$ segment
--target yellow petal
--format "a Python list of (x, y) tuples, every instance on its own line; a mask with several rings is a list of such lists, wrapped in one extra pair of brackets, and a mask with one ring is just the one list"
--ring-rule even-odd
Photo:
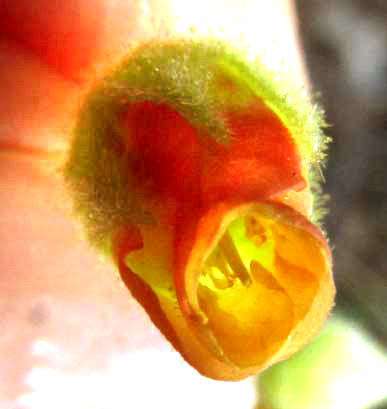
[(184, 315), (191, 329), (203, 346), (221, 361), (243, 374), (252, 374), (293, 353), (314, 336), (324, 322), (332, 306), (334, 293), (329, 248), (319, 230), (300, 214), (286, 206), (272, 203), (250, 203), (234, 206), (222, 204), (212, 209), (200, 219), (194, 236), (196, 241), (191, 240), (192, 247), (182, 256), (177, 273), (177, 295)]

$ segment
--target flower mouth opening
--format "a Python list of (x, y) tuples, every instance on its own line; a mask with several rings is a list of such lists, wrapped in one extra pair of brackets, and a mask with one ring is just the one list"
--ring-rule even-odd
[[(199, 279), (200, 284), (212, 288), (216, 291), (230, 288), (236, 285), (242, 284), (246, 287), (250, 287), (253, 283), (252, 276), (259, 266), (261, 264), (253, 259), (249, 264), (249, 258), (244, 249), (247, 245), (253, 244), (254, 250), (259, 251), (260, 249), (261, 263), (266, 264), (272, 258), (273, 248), (272, 237), (267, 236), (272, 232), (266, 230), (256, 214), (247, 214), (247, 215), (237, 219), (229, 226), (210, 255), (206, 260), (203, 268), (203, 272)], [(270, 275), (269, 280), (274, 280)]]
[(278, 217), (268, 205), (256, 205), (235, 213), (220, 230), (210, 250), (203, 259), (197, 281), (195, 294), (188, 292), (188, 303), (192, 299), (191, 307), (202, 329), (200, 339), (222, 359), (238, 367), (261, 366), (277, 353), (285, 344), (309, 311), (319, 289), (319, 276), (325, 275), (329, 263), (321, 240), (308, 230), (289, 221), (286, 214)]

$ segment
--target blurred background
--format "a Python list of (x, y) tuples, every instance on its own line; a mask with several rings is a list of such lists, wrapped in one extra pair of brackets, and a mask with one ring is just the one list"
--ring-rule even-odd
[[(319, 101), (326, 111), (327, 120), (331, 127), (326, 131), (333, 139), (325, 172), (326, 184), (324, 189), (331, 196), (328, 215), (325, 224), (334, 252), (334, 267), (337, 290), (336, 307), (332, 316), (332, 321), (338, 316), (345, 316), (344, 326), (367, 337), (363, 346), (369, 345), (371, 352), (379, 348), (385, 352), (387, 343), (387, 126), (387, 0), (297, 0), (296, 4), (299, 20), (299, 33), (305, 50), (307, 63), (314, 92), (319, 93)], [(300, 371), (307, 359), (310, 367), (314, 351), (312, 346), (290, 363), (265, 373), (262, 384), (268, 397), (267, 407), (284, 409), (304, 407), (308, 409), (321, 408), (317, 403), (313, 406), (289, 403), (291, 393), (284, 386), (293, 377), (306, 377)], [(371, 384), (379, 381), (377, 370), (372, 370), (361, 385), (351, 382), (352, 391), (342, 389), (341, 394), (356, 394), (357, 390), (370, 388)], [(343, 326), (329, 327), (325, 340), (333, 334), (340, 339)], [(365, 406), (374, 409), (387, 409), (387, 400)], [(288, 402), (271, 399), (269, 395), (274, 390), (274, 395), (288, 395)], [(360, 404), (353, 406), (348, 402), (341, 405), (343, 409), (358, 408)], [(383, 377), (385, 392), (387, 396), (387, 378)], [(318, 339), (315, 348), (325, 348)], [(307, 376), (314, 377), (314, 373), (309, 372)]]
[(337, 307), (346, 309), (348, 314), (356, 316), (381, 343), (387, 344), (387, 126), (387, 0), (334, 0), (328, 1), (296, 0), (300, 24), (300, 34), (306, 53), (307, 64), (315, 91), (320, 92), (320, 101), (326, 111), (328, 123), (333, 126), (326, 131), (333, 137), (326, 172), (326, 190), (331, 196), (326, 226), (334, 249), (336, 282), (338, 287)]

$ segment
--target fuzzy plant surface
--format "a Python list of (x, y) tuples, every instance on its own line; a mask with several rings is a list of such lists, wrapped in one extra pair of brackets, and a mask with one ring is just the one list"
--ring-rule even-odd
[(89, 93), (80, 109), (65, 170), (65, 179), (74, 204), (74, 212), (83, 224), (88, 241), (101, 253), (115, 263), (126, 286), (145, 309), (153, 322), (185, 359), (203, 375), (220, 380), (238, 380), (255, 373), (288, 356), (300, 348), (318, 332), (332, 306), (334, 290), (329, 246), (318, 224), (323, 211), (321, 207), (320, 176), (328, 139), (323, 134), (324, 121), (321, 109), (309, 99), (305, 91), (292, 86), (280, 73), (270, 71), (260, 61), (250, 62), (244, 53), (220, 42), (205, 40), (150, 43), (139, 47)]

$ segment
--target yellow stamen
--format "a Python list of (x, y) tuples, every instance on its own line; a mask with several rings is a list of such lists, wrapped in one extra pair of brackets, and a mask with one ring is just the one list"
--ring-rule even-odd
[(251, 280), (249, 272), (241, 259), (238, 251), (228, 231), (227, 230), (219, 242), (219, 247), (231, 268), (235, 274), (241, 281), (246, 286), (251, 284)]
[(248, 215), (245, 219), (246, 233), (246, 237), (251, 241), (258, 247), (264, 243), (267, 239), (265, 231), (265, 229), (259, 221), (254, 215)]

